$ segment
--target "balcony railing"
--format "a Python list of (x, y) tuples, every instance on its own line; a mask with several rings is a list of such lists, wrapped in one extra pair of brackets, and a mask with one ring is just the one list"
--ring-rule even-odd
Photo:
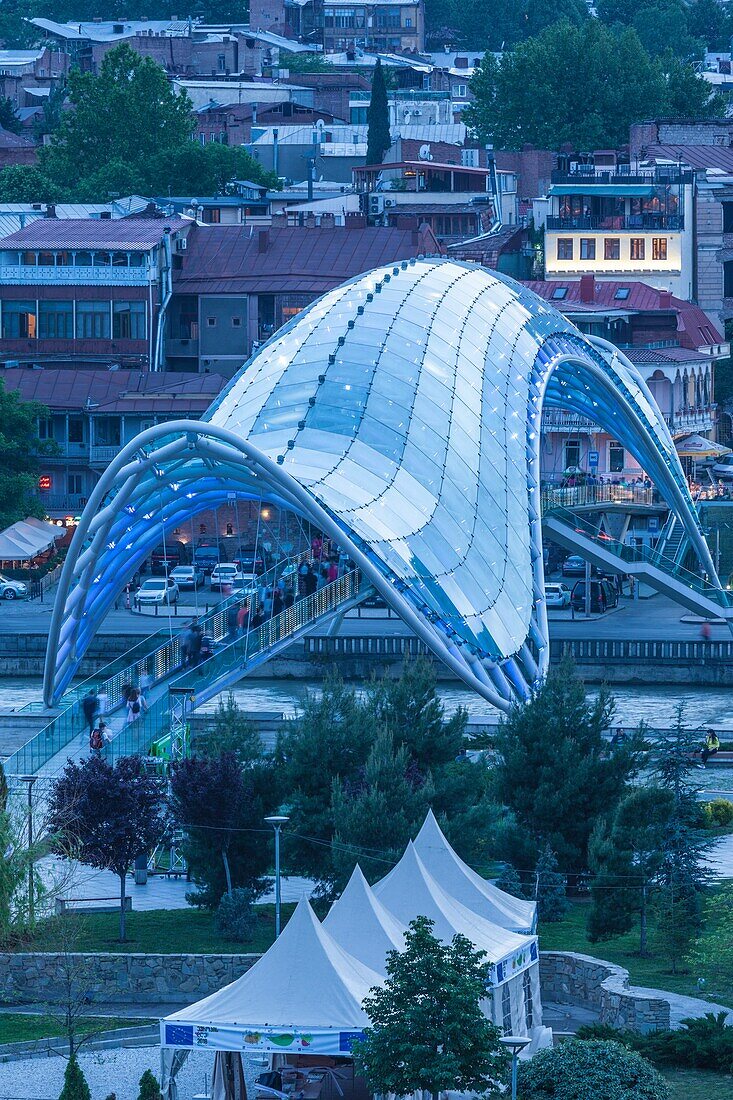
[(551, 231), (566, 230), (584, 230), (609, 232), (624, 231), (650, 232), (663, 231), (671, 231), (678, 232), (684, 230), (684, 216), (680, 214), (669, 215), (663, 214), (642, 214), (626, 216), (593, 216), (589, 215), (565, 216), (549, 215), (546, 219), (546, 228)]
[(715, 418), (715, 405), (679, 410), (673, 413), (665, 413), (664, 418), (668, 426), (675, 431), (692, 430), (704, 428), (708, 429), (712, 428)]
[(547, 484), (541, 489), (541, 506), (543, 514), (561, 508), (618, 504), (627, 505), (658, 506), (663, 500), (655, 488), (639, 486), (624, 486), (617, 484), (587, 485), (568, 487), (557, 487)]
[(657, 168), (644, 172), (626, 172), (622, 170), (601, 170), (592, 165), (587, 165), (570, 172), (554, 170), (551, 175), (551, 183), (556, 184), (579, 184), (584, 183), (606, 185), (643, 185), (691, 183), (693, 179), (693, 173), (689, 170), (672, 167)]
[(85, 266), (40, 266), (0, 264), (0, 285), (40, 285), (44, 284), (79, 285), (147, 285), (149, 278), (145, 267)]
[(114, 459), (121, 449), (125, 445), (121, 443), (116, 445), (102, 444), (92, 444), (89, 451), (89, 459), (90, 463), (107, 465)]
[(78, 494), (61, 494), (49, 492), (38, 492), (38, 499), (41, 505), (46, 509), (48, 513), (55, 512), (62, 512), (66, 515), (79, 515), (86, 505), (88, 500), (87, 496)]

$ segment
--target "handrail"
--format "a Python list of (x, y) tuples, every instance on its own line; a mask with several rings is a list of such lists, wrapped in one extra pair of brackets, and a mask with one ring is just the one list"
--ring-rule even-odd
[(543, 514), (561, 508), (609, 503), (617, 503), (649, 506), (662, 504), (663, 502), (657, 490), (652, 487), (636, 486), (625, 486), (617, 484), (587, 484), (574, 486), (557, 487), (546, 485), (541, 488), (541, 505)]

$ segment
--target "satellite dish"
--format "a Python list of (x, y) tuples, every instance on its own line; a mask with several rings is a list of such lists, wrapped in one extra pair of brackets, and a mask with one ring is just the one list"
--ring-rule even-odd
[(432, 157), (430, 144), (425, 143), (420, 147), (418, 156), (420, 160), (432, 160)]

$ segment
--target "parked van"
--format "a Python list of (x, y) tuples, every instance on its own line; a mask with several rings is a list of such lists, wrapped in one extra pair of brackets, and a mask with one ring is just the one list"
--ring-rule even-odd
[(218, 544), (201, 544), (195, 549), (194, 556), (194, 563), (205, 575), (209, 576), (221, 560), (220, 550)]
[[(605, 579), (591, 580), (591, 594), (590, 609), (592, 613), (600, 613), (617, 606), (618, 602), (618, 594), (611, 582)], [(576, 582), (572, 590), (571, 599), (571, 607), (574, 612), (582, 614), (585, 610), (585, 603), (586, 597), (585, 580)]]
[(151, 573), (161, 575), (168, 575), (175, 567), (189, 563), (188, 547), (183, 543), (177, 540), (166, 540), (165, 544), (161, 544), (153, 550), (151, 557)]

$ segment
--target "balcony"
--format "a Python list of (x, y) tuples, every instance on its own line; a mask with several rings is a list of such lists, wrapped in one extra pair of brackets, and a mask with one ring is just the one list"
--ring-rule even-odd
[(551, 184), (583, 184), (588, 183), (591, 187), (595, 184), (600, 185), (642, 185), (691, 184), (693, 180), (693, 171), (681, 169), (675, 166), (666, 166), (639, 173), (633, 173), (620, 170), (601, 170), (592, 165), (580, 167), (587, 169), (568, 172), (554, 170), (551, 174)]
[(145, 267), (103, 266), (43, 266), (0, 264), (0, 285), (92, 285), (115, 286), (146, 286), (150, 280)]
[(78, 494), (60, 494), (49, 492), (38, 492), (38, 501), (46, 510), (48, 514), (55, 513), (62, 513), (66, 515), (78, 515), (86, 505), (88, 497)]
[(554, 407), (547, 407), (543, 409), (541, 421), (541, 431), (594, 432), (598, 430), (598, 426), (590, 420), (578, 414)]
[(681, 409), (671, 414), (665, 413), (664, 418), (669, 428), (675, 432), (712, 430), (715, 423), (715, 404), (693, 408)]
[(115, 445), (103, 444), (92, 444), (89, 450), (89, 461), (91, 465), (106, 467), (119, 453), (124, 444), (119, 443)]
[(621, 231), (638, 232), (660, 232), (665, 231), (680, 232), (684, 230), (684, 216), (680, 214), (671, 215), (657, 214), (643, 214), (639, 215), (606, 217), (598, 216), (563, 216), (549, 215), (546, 219), (546, 230), (551, 231), (590, 231), (613, 232)]

